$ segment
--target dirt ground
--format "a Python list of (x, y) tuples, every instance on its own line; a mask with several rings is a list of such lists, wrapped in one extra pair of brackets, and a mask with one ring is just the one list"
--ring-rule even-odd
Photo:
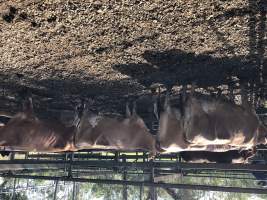
[(250, 90), (259, 98), (266, 99), (266, 81), (267, 35), (266, 31), (267, 21), (267, 2), (263, 0), (218, 0), (208, 1), (186, 0), (171, 1), (161, 0), (154, 1), (136, 0), (118, 2), (114, 1), (96, 1), (34, 0), (30, 1), (14, 0), (10, 1), (0, 0), (0, 110), (19, 110), (19, 98), (26, 91), (30, 91), (34, 96), (35, 107), (40, 112), (44, 112), (50, 109), (70, 108), (79, 98), (92, 98), (95, 109), (122, 113), (127, 95), (136, 96), (144, 94), (149, 94), (151, 85), (160, 84), (167, 86), (179, 86), (195, 82), (199, 88), (210, 88), (225, 87), (237, 80), (241, 82), (250, 84)]

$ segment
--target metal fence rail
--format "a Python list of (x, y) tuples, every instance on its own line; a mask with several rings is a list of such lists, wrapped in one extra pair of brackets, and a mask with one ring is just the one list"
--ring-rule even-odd
[(0, 164), (2, 167), (6, 166), (17, 165), (20, 169), (25, 166), (26, 168), (29, 166), (41, 166), (44, 168), (43, 166), (52, 167), (62, 167), (65, 165), (79, 166), (98, 167), (102, 168), (113, 167), (122, 167), (139, 169), (152, 168), (180, 169), (213, 170), (236, 171), (267, 171), (267, 165), (263, 164), (233, 164), (211, 163), (190, 163), (170, 161), (138, 162), (119, 162), (111, 160), (112, 161), (101, 160), (103, 161), (93, 160), (63, 160), (45, 160), (23, 159), (17, 159), (13, 160), (0, 160)]
[[(88, 183), (122, 185), (125, 193), (127, 186), (150, 187), (170, 188), (196, 190), (244, 193), (267, 194), (267, 190), (259, 187), (255, 184), (257, 180), (251, 175), (256, 172), (267, 173), (267, 164), (230, 164), (208, 163), (190, 163), (182, 162), (178, 154), (165, 154), (158, 156), (154, 161), (148, 161), (148, 157), (146, 152), (130, 152), (102, 151), (104, 150), (92, 151), (87, 151), (61, 154), (57, 153), (39, 153), (15, 154), (8, 160), (0, 160), (0, 177), (5, 177), (19, 179), (33, 179), (61, 181), (67, 181)], [(175, 177), (183, 177), (206, 178), (207, 180), (211, 178), (218, 178), (232, 181), (237, 180), (242, 180), (253, 181), (253, 184), (249, 184), (245, 187), (233, 187), (226, 182), (222, 185), (213, 185), (209, 181), (207, 185), (187, 184), (181, 184), (163, 182), (165, 177)], [(115, 175), (112, 180), (104, 178), (103, 176), (108, 174), (114, 175), (117, 174), (124, 179), (120, 180), (114, 180)], [(142, 176), (142, 181), (134, 181), (129, 177)], [(105, 179), (92, 179), (96, 177)]]

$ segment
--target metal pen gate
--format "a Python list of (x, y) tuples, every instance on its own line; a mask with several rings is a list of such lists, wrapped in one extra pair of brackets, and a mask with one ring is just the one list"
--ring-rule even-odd
[[(140, 187), (140, 195), (142, 195), (142, 187), (147, 187), (151, 188), (153, 199), (156, 199), (156, 188), (201, 190), (206, 191), (216, 191), (227, 192), (244, 193), (267, 194), (267, 190), (259, 187), (238, 187), (225, 185), (197, 184), (174, 183), (162, 181), (163, 177), (173, 176), (201, 178), (219, 178), (231, 180), (245, 180), (256, 181), (251, 172), (267, 172), (267, 164), (229, 164), (207, 163), (191, 163), (181, 162), (178, 153), (157, 156), (154, 161), (149, 161), (148, 156), (146, 152), (118, 152), (116, 151), (110, 152), (103, 150), (97, 151), (87, 151), (61, 154), (57, 153), (17, 153), (8, 160), (0, 160), (0, 177), (14, 178), (14, 187), (0, 191), (5, 192), (12, 190), (13, 193), (22, 189), (16, 187), (16, 180), (23, 179), (28, 179), (51, 180), (55, 181), (55, 194), (57, 191), (58, 183), (67, 182), (80, 183), (90, 183), (119, 185), (123, 186), (123, 193), (124, 199), (127, 199), (127, 186), (134, 186)], [(121, 179), (103, 179), (91, 178), (98, 174), (117, 174), (121, 175)], [(144, 177), (141, 181), (132, 180), (128, 177), (137, 175)], [(75, 190), (72, 191), (74, 196)]]

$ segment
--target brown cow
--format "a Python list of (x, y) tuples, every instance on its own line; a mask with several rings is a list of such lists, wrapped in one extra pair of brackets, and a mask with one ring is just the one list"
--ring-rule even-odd
[(131, 114), (127, 103), (126, 108), (126, 113), (127, 117), (120, 120), (116, 118), (111, 118), (93, 114), (86, 109), (85, 109), (79, 125), (78, 127), (78, 131), (75, 138), (75, 144), (78, 149), (99, 148), (103, 148), (121, 150), (146, 150), (150, 152), (152, 157), (156, 154), (155, 143), (155, 138), (151, 135), (144, 122), (135, 112), (135, 105)]
[(8, 123), (0, 128), (0, 146), (5, 147), (12, 150), (33, 151), (42, 151), (57, 152), (71, 150), (75, 150), (73, 144), (73, 137), (77, 127), (67, 127), (59, 122), (51, 121), (44, 121), (39, 119), (34, 115), (33, 110), (32, 101), (30, 97), (28, 102), (24, 105), (23, 112), (16, 114), (13, 118), (8, 121)]
[(202, 163), (246, 163), (248, 162), (248, 158), (252, 157), (254, 154), (254, 152), (247, 150), (241, 150), (243, 151), (235, 150), (229, 150), (231, 151), (222, 152), (218, 152), (200, 151), (188, 151), (180, 152), (180, 154), (179, 154), (183, 160), (187, 162)]
[(158, 139), (161, 148), (169, 152), (197, 150), (220, 151), (224, 151), (232, 149), (238, 149), (242, 148), (246, 149), (250, 149), (257, 144), (262, 143), (266, 144), (266, 129), (260, 122), (256, 114), (248, 105), (245, 100), (241, 106), (240, 106), (233, 103), (216, 98), (217, 99), (198, 97), (196, 95), (190, 94), (183, 103), (183, 107), (179, 109), (171, 107), (168, 100), (168, 95), (166, 98), (164, 110), (161, 114), (160, 119), (160, 126), (158, 134)]

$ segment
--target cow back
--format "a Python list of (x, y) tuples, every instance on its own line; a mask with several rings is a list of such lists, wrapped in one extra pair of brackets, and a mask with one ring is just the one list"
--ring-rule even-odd
[(53, 152), (60, 151), (72, 150), (73, 138), (75, 130), (75, 127), (66, 127), (59, 122), (54, 122), (42, 121), (34, 117), (30, 118), (29, 117), (25, 117), (23, 113), (19, 113), (19, 114), (9, 121), (6, 126), (2, 127), (0, 135), (1, 146), (7, 146), (14, 150), (35, 151), (49, 151)]
[(255, 145), (256, 133), (259, 123), (257, 116), (252, 112), (238, 105), (229, 102), (225, 102), (220, 100), (206, 100), (198, 99), (193, 97), (186, 103), (185, 114), (185, 132), (186, 138), (192, 145), (222, 145), (245, 146), (251, 146)]

